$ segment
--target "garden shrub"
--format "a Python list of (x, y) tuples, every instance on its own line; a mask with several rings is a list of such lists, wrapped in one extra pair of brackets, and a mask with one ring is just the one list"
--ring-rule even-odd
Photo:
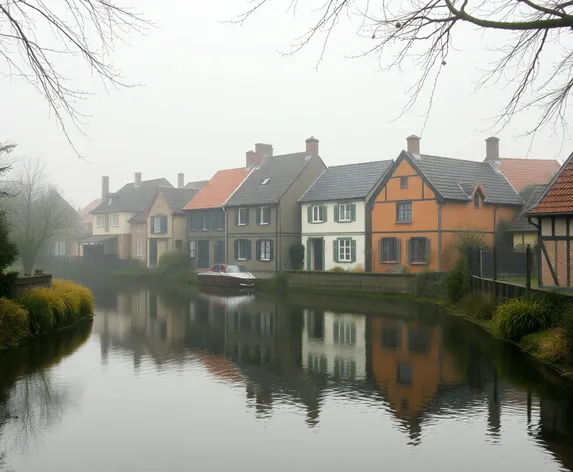
[(563, 319), (564, 329), (564, 336), (567, 350), (565, 359), (567, 363), (573, 365), (573, 313), (570, 312), (565, 315)]
[(572, 306), (572, 301), (570, 297), (566, 295), (558, 293), (557, 291), (552, 291), (550, 292), (536, 293), (535, 298), (545, 305), (548, 314), (550, 318), (548, 320), (551, 326), (561, 326), (564, 321), (565, 314), (571, 310)]
[(168, 275), (174, 273), (178, 273), (185, 270), (189, 270), (189, 259), (185, 252), (181, 251), (173, 251), (162, 254), (158, 262), (157, 271), (159, 275)]
[(465, 257), (461, 257), (456, 264), (454, 268), (445, 275), (443, 284), (446, 293), (447, 299), (453, 303), (457, 303), (466, 295), (471, 291), (471, 275)]
[(533, 334), (523, 337), (522, 344), (526, 351), (530, 351), (543, 361), (555, 363), (561, 363), (566, 359), (567, 353), (567, 345), (565, 337), (565, 330), (562, 328), (553, 328), (549, 330)]
[(288, 277), (286, 273), (281, 271), (277, 274), (276, 279), (276, 289), (281, 292), (287, 291), (288, 287)]
[(289, 248), (289, 255), (291, 266), (294, 270), (302, 270), (304, 263), (305, 252), (305, 248), (303, 244), (299, 243), (294, 243)]
[(12, 294), (12, 290), (15, 284), (16, 279), (18, 275), (18, 272), (12, 271), (6, 272), (0, 271), (0, 297), (10, 297)]
[(0, 298), (0, 350), (9, 347), (17, 345), (29, 335), (29, 323), (27, 311), (14, 301), (4, 298)]
[(542, 330), (548, 326), (549, 317), (546, 304), (543, 301), (536, 298), (515, 298), (505, 302), (497, 307), (495, 312), (494, 319), (495, 325), (500, 335), (509, 340), (514, 341), (518, 341), (524, 336)]
[(32, 288), (22, 292), (17, 298), (16, 301), (27, 310), (29, 317), (29, 325), (31, 334), (44, 334), (53, 330), (55, 326), (55, 319), (49, 301), (43, 296), (43, 292), (38, 288)]
[(93, 314), (94, 307), (93, 296), (90, 290), (83, 286), (67, 280), (58, 280), (53, 280), (52, 288), (63, 300), (70, 321), (73, 321), (79, 317), (85, 317)]
[(489, 294), (479, 293), (471, 293), (466, 295), (460, 302), (461, 307), (467, 315), (475, 319), (486, 321), (492, 320), (495, 312), (496, 306), (492, 298)]
[(355, 273), (364, 273), (365, 271), (365, 269), (363, 265), (361, 264), (356, 264), (350, 271), (350, 272)]
[(331, 272), (346, 272), (346, 268), (345, 270), (344, 268), (339, 266), (335, 266), (328, 271)]

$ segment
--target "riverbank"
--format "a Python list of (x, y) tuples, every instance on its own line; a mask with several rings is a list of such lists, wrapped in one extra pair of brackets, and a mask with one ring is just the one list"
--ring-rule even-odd
[(0, 298), (0, 351), (21, 345), (36, 337), (53, 333), (77, 324), (82, 321), (92, 317), (94, 304), (93, 296), (90, 290), (76, 283), (64, 280), (54, 280), (51, 287), (36, 287), (25, 290), (13, 299)]

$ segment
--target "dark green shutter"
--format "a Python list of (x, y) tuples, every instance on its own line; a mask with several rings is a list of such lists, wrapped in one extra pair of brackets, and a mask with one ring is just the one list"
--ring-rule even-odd
[(312, 205), (309, 205), (307, 208), (307, 219), (308, 223), (312, 223)]
[(261, 260), (261, 240), (256, 240), (256, 260)]
[(411, 257), (412, 247), (411, 249), (412, 243), (412, 239), (410, 238), (408, 238), (406, 242), (406, 262), (409, 263), (411, 262)]
[(236, 226), (238, 226), (239, 220), (239, 212), (240, 210), (238, 208), (234, 210), (235, 227)]
[(310, 257), (310, 250), (311, 240), (309, 237), (307, 240), (305, 253), (304, 258), (305, 256), (306, 266), (307, 270), (309, 271), (311, 270)]
[(269, 240), (270, 246), (270, 260), (272, 261), (274, 257), (273, 258), (274, 252), (274, 242), (273, 240)]
[(353, 239), (350, 240), (351, 246), (351, 262), (356, 262), (356, 241)]
[(322, 241), (322, 269), (323, 271), (326, 270), (325, 267), (325, 258), (326, 250), (325, 252), (326, 244), (324, 238)]
[(384, 239), (380, 237), (378, 245), (379, 257), (379, 262), (382, 263), (384, 262), (383, 247), (383, 243)]
[(323, 205), (322, 208), (323, 216), (323, 222), (327, 222), (328, 218), (327, 206), (325, 205)]
[(250, 239), (246, 239), (248, 240), (244, 240), (246, 244), (247, 248), (246, 254), (247, 254), (246, 260), (251, 260), (251, 249), (252, 243)]
[(239, 240), (235, 240), (234, 243), (234, 260), (238, 260), (238, 250)]
[(245, 211), (246, 209), (246, 215), (245, 224), (248, 225), (249, 225), (250, 208), (246, 208)]
[(431, 240), (430, 238), (426, 238), (426, 254), (425, 261), (428, 265), (431, 261)]
[(401, 261), (401, 239), (397, 238), (396, 239), (396, 261), (399, 262)]
[(333, 243), (333, 261), (337, 263), (339, 262), (338, 255), (338, 240), (334, 240)]
[(355, 204), (351, 204), (351, 221), (356, 221), (356, 206)]
[(261, 207), (257, 207), (259, 208), (256, 208), (256, 224), (260, 226), (261, 224), (261, 212), (263, 209)]
[(339, 217), (340, 205), (336, 204), (334, 207), (334, 220), (335, 222), (339, 222)]
[(272, 214), (271, 207), (267, 207), (266, 209), (267, 215), (267, 221), (270, 226), (271, 223), (271, 216)]
[(161, 232), (162, 234), (166, 234), (168, 231), (168, 219), (167, 215), (163, 215), (161, 216), (160, 217), (160, 224)]

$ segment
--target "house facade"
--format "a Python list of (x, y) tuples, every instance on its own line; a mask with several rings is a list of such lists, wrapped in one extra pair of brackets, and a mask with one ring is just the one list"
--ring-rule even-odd
[(329, 167), (299, 200), (301, 207), (301, 220), (302, 243), (305, 248), (305, 261), (304, 266), (306, 270), (329, 270), (335, 267), (341, 267), (345, 269), (356, 269), (371, 270), (370, 243), (371, 218), (370, 213), (372, 195), (393, 162), (390, 160)]
[(540, 286), (563, 288), (571, 288), (573, 271), (571, 261), (573, 234), (573, 153), (567, 160), (541, 195), (538, 202), (526, 213), (531, 223), (537, 227), (540, 252), (538, 272), (538, 282)]
[(129, 259), (133, 257), (132, 232), (132, 219), (146, 208), (159, 187), (173, 187), (165, 178), (143, 181), (141, 179), (141, 173), (136, 173), (134, 182), (124, 185), (117, 193), (109, 193), (109, 176), (102, 177), (102, 203), (91, 212), (94, 216), (93, 235), (81, 241), (83, 248), (83, 256), (87, 258), (98, 259), (106, 257), (116, 257), (120, 259)]
[[(216, 173), (196, 194), (183, 208), (187, 218), (187, 249), (190, 259), (192, 268), (199, 269), (207, 269), (218, 263), (225, 263), (227, 259), (226, 238), (226, 221), (225, 213), (222, 207), (229, 197), (244, 180), (250, 171), (246, 168), (241, 168), (222, 170)], [(247, 161), (247, 166), (254, 163)]]
[(318, 140), (312, 137), (306, 140), (306, 151), (292, 154), (277, 156), (272, 156), (272, 146), (267, 145), (271, 152), (259, 165), (254, 168), (225, 204), (227, 231), (227, 259), (229, 263), (240, 264), (255, 272), (266, 272), (287, 269), (291, 267), (289, 252), (291, 245), (301, 241), (301, 210), (298, 202), (300, 198), (324, 171), (326, 167), (318, 154)]
[(159, 187), (146, 212), (147, 248), (147, 266), (155, 267), (163, 254), (172, 251), (185, 251), (187, 236), (187, 218), (182, 208), (197, 194), (198, 190), (193, 188), (167, 188)]
[(457, 233), (482, 233), (486, 242), (492, 244), (499, 220), (511, 220), (523, 205), (523, 200), (500, 172), (488, 162), (478, 162), (420, 154), (420, 138), (411, 135), (408, 139), (408, 151), (403, 151), (395, 161), (376, 193), (372, 214), (372, 267), (375, 272), (407, 271), (412, 272), (449, 270), (456, 263), (458, 255), (453, 246)]
[(511, 234), (512, 245), (514, 249), (522, 250), (527, 246), (536, 247), (538, 242), (538, 234), (537, 227), (529, 221), (529, 218), (526, 213), (538, 202), (546, 187), (546, 185), (536, 185), (525, 202), (520, 213), (509, 223), (508, 230)]

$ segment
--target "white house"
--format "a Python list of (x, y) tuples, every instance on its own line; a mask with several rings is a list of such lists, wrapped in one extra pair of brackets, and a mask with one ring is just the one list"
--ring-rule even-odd
[(301, 207), (302, 223), (301, 228), (302, 242), (305, 247), (305, 270), (330, 270), (337, 266), (346, 269), (360, 268), (370, 271), (370, 260), (371, 206), (378, 186), (390, 168), (392, 160), (329, 167), (325, 171), (299, 200)]
[(365, 337), (366, 319), (364, 315), (345, 314), (330, 312), (315, 312), (311, 310), (304, 310), (304, 328), (302, 338), (302, 366), (310, 373), (328, 375), (349, 380), (362, 380), (366, 378), (366, 341)]

